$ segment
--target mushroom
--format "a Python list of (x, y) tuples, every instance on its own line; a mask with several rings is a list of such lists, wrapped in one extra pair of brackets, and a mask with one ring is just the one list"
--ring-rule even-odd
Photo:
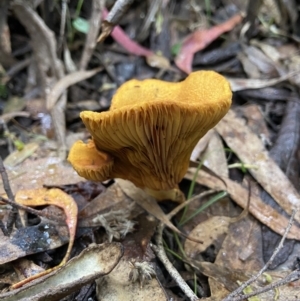
[(232, 95), (229, 83), (224, 77), (213, 71), (199, 71), (191, 73), (183, 82), (174, 83), (153, 79), (149, 79), (141, 81), (133, 79), (123, 84), (117, 91), (112, 100), (110, 111), (104, 112), (84, 111), (79, 115), (93, 138), (86, 144), (78, 140), (71, 148), (68, 159), (80, 176), (93, 181), (102, 181), (113, 178), (120, 178), (129, 180), (158, 199), (176, 198), (176, 191), (189, 166), (189, 159), (192, 151), (199, 139), (205, 135), (207, 131), (217, 124), (230, 108)]

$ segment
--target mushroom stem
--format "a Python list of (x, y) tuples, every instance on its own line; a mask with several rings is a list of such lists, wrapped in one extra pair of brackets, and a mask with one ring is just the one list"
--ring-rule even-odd
[(174, 188), (170, 190), (153, 190), (149, 188), (144, 188), (144, 191), (148, 194), (156, 199), (157, 201), (170, 200), (180, 203), (182, 203), (185, 199), (185, 197), (182, 191), (178, 188)]

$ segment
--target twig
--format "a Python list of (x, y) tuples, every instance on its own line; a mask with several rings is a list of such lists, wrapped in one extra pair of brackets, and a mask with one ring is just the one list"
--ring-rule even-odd
[[(295, 214), (298, 212), (299, 208), (298, 208), (294, 210), (293, 210), (292, 214), (289, 220), (288, 226), (287, 226), (280, 242), (278, 246), (271, 257), (268, 261), (258, 273), (249, 279), (241, 285), (241, 286), (231, 293), (225, 298), (221, 301), (238, 301), (246, 299), (250, 296), (246, 295), (240, 296), (236, 298), (233, 298), (242, 293), (244, 289), (258, 279), (268, 268), (272, 263), (274, 259), (282, 248), (285, 240), (291, 228), (294, 221)], [(255, 296), (259, 293), (255, 292), (254, 294)]]
[(93, 0), (92, 3), (92, 13), (89, 22), (89, 30), (87, 34), (85, 43), (83, 51), (80, 62), (79, 67), (80, 70), (85, 70), (91, 57), (97, 43), (97, 38), (98, 34), (101, 24), (101, 13), (104, 7), (104, 0)]
[(160, 223), (158, 227), (158, 229), (156, 237), (156, 244), (158, 245), (151, 244), (151, 246), (153, 250), (164, 265), (166, 269), (170, 275), (178, 285), (188, 298), (192, 301), (194, 301), (198, 300), (198, 298), (184, 280), (169, 260), (165, 252), (162, 240), (162, 233), (164, 228), (164, 224)]
[(299, 270), (295, 270), (282, 279), (258, 289), (254, 292), (236, 297), (230, 300), (231, 301), (235, 301), (250, 300), (248, 299), (259, 294), (267, 292), (283, 285), (290, 283), (299, 279), (300, 279), (300, 272)]
[(13, 202), (15, 202), (14, 196), (11, 188), (10, 185), (7, 173), (3, 163), (2, 157), (0, 155), (0, 172), (3, 183), (3, 186), (6, 193), (9, 199)]
[[(47, 105), (49, 92), (51, 90), (51, 86), (64, 76), (64, 71), (62, 63), (57, 56), (56, 49), (57, 51), (55, 36), (52, 30), (49, 29), (38, 13), (23, 1), (12, 1), (11, 8), (30, 36), (34, 55), (39, 72), (41, 85), (42, 85), (42, 95), (46, 100)], [(67, 93), (63, 92), (56, 104), (50, 112), (52, 118), (53, 126), (58, 144), (58, 156), (61, 158), (65, 158), (66, 154), (66, 140), (65, 117), (65, 110), (67, 98), (66, 99)]]
[(105, 20), (102, 23), (102, 31), (100, 35), (97, 40), (97, 42), (102, 42), (109, 36), (113, 29), (115, 25), (117, 25), (120, 21), (123, 16), (126, 12), (129, 7), (133, 2), (133, 0), (117, 0), (109, 13), (105, 16)]
[[(2, 157), (0, 155), (0, 172), (3, 184), (4, 189), (9, 199), (12, 203), (15, 203), (14, 195), (13, 194), (6, 171), (6, 170), (3, 163)], [(7, 233), (8, 235), (11, 233), (13, 226), (14, 222), (15, 223), (18, 213), (16, 207), (13, 207), (9, 214), (8, 219), (6, 226), (6, 235)], [(5, 232), (3, 232), (4, 233), (5, 235)]]
[(118, 24), (126, 12), (133, 2), (133, 0), (117, 0), (106, 18), (106, 21), (112, 24)]
[(44, 217), (50, 220), (57, 221), (61, 221), (63, 220), (52, 215), (50, 215), (46, 213), (39, 210), (34, 209), (30, 207), (26, 206), (23, 205), (5, 198), (0, 196), (0, 200), (10, 205), (14, 208), (20, 209), (32, 214), (39, 216)]
[(0, 228), (5, 236), (9, 236), (9, 234), (2, 220), (0, 220)]
[[(163, 244), (162, 238), (162, 234), (165, 226), (164, 223), (160, 223), (158, 227), (156, 238), (156, 245), (152, 244), (151, 246), (154, 251), (158, 257), (164, 265), (170, 275), (189, 299), (192, 301), (198, 300), (199, 299), (194, 293), (191, 289), (186, 283), (179, 273), (174, 267), (167, 257)], [(196, 200), (217, 191), (215, 190), (210, 190), (205, 192), (201, 193), (179, 205), (167, 215), (169, 220), (181, 210), (185, 206)]]
[(65, 32), (66, 19), (67, 7), (67, 0), (62, 0), (61, 7), (61, 18), (59, 34), (58, 42), (58, 46), (57, 48), (60, 54), (61, 49), (62, 50), (64, 38)]

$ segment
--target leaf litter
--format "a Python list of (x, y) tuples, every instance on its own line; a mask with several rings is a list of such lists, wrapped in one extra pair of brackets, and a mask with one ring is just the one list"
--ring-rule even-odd
[[(131, 13), (131, 1), (118, 0), (116, 4), (116, 10), (102, 25), (106, 36), (115, 27), (112, 38), (134, 56), (145, 56), (148, 66), (138, 59), (133, 64), (136, 69), (130, 69), (127, 54), (124, 61), (111, 59), (118, 55), (115, 49), (109, 49), (111, 41), (101, 45), (106, 50), (95, 48), (95, 41), (86, 39), (79, 66), (86, 66), (93, 51), (107, 54), (108, 62), (92, 79), (87, 80), (99, 65), (93, 57), (89, 65), (92, 71), (79, 71), (66, 76), (61, 68), (60, 48), (63, 44), (61, 38), (57, 50), (54, 36), (35, 9), (27, 8), (22, 1), (14, 1), (12, 8), (22, 24), (25, 15), (29, 21), (23, 26), (27, 28), (33, 47), (33, 52), (42, 80), (41, 88), (44, 105), (51, 99), (51, 113), (58, 142), (57, 149), (63, 149), (58, 157), (49, 150), (44, 159), (42, 153), (46, 144), (35, 144), (34, 151), (26, 152), (25, 156), (13, 159), (11, 163), (6, 161), (10, 182), (17, 199), (28, 188), (34, 205), (46, 204), (44, 200), (56, 199), (55, 204), (67, 208), (82, 202), (79, 214), (73, 212), (69, 226), (74, 238), (75, 225), (78, 219), (77, 236), (92, 243), (99, 233), (104, 229), (100, 242), (114, 239), (121, 240), (125, 251), (119, 266), (110, 274), (97, 280), (97, 299), (108, 299), (113, 291), (116, 301), (120, 296), (133, 300), (140, 292), (145, 300), (158, 294), (160, 301), (175, 295), (162, 276), (152, 271), (161, 269), (151, 249), (151, 240), (158, 220), (164, 223), (170, 228), (164, 235), (165, 242), (173, 247), (169, 255), (175, 263), (182, 254), (170, 231), (177, 233), (187, 232), (191, 236), (206, 243), (198, 244), (188, 239), (183, 244), (192, 246), (187, 253), (185, 270), (197, 274), (197, 288), (202, 287), (203, 275), (209, 277), (211, 297), (204, 300), (221, 300), (264, 265), (264, 255), (261, 250), (262, 238), (261, 224), (282, 235), (288, 224), (288, 216), (299, 201), (299, 195), (286, 174), (279, 168), (266, 149), (271, 145), (282, 117), (282, 107), (296, 95), (290, 92), (291, 86), (298, 85), (299, 60), (290, 34), (285, 27), (280, 28), (285, 18), (278, 9), (267, 10), (266, 4), (255, 5), (255, 14), (242, 29), (238, 47), (227, 58), (225, 54), (213, 63), (203, 63), (200, 58), (208, 57), (215, 50), (226, 49), (226, 40), (231, 45), (242, 21), (241, 13), (231, 19), (219, 8), (206, 6), (204, 15), (201, 5), (180, 6), (180, 13), (183, 17), (187, 8), (191, 9), (187, 18), (168, 20), (168, 16), (160, 14), (160, 9), (155, 11), (155, 21), (148, 28), (150, 33), (148, 42), (133, 40), (137, 29), (128, 20), (132, 15), (125, 13), (124, 6)], [(64, 118), (67, 90), (75, 100), (72, 105), (85, 102), (78, 96), (86, 90), (95, 94), (94, 82), (116, 86), (114, 80), (122, 73), (122, 78), (163, 76), (174, 81), (182, 79), (170, 56), (153, 52), (161, 46), (154, 44), (158, 35), (164, 43), (181, 40), (184, 44), (175, 61), (180, 69), (188, 73), (193, 70), (207, 68), (223, 70), (237, 96), (234, 108), (196, 148), (192, 156), (193, 166), (201, 164), (207, 167), (199, 171), (195, 179), (196, 168), (189, 169), (185, 179), (195, 180), (203, 186), (195, 186), (190, 195), (203, 191), (204, 187), (227, 191), (228, 195), (196, 216), (181, 228), (176, 217), (171, 221), (165, 211), (168, 206), (163, 203), (157, 204), (140, 193), (133, 187), (121, 182), (101, 184), (101, 193), (91, 201), (78, 193), (77, 198), (65, 193), (68, 189), (64, 185), (72, 185), (84, 180), (62, 161), (65, 151), (66, 123)], [(9, 262), (18, 258), (13, 264), (18, 272), (28, 264), (28, 270), (34, 271), (34, 264), (24, 256), (37, 253), (38, 248), (21, 249), (19, 245), (47, 233), (51, 235), (39, 251), (44, 251), (59, 247), (69, 241), (68, 229), (65, 225), (63, 213), (58, 209), (49, 206), (41, 210), (57, 218), (49, 222), (41, 215), (38, 225), (27, 225), (23, 228), (15, 229), (10, 238), (1, 234), (1, 262)], [(59, 272), (70, 267), (69, 273), (79, 269), (83, 274), (87, 269), (73, 265), (76, 257), (50, 274), (6, 295), (4, 300), (43, 300), (52, 294), (40, 284), (50, 287), (55, 283), (46, 281), (53, 276), (60, 285), (54, 286), (53, 299), (62, 297), (110, 271), (106, 269), (93, 274), (95, 263), (93, 255), (97, 248), (109, 253), (114, 248), (117, 260), (103, 259), (112, 269), (121, 256), (121, 245), (113, 243), (88, 248), (78, 258), (91, 255), (91, 273), (81, 284), (75, 279), (64, 283)], [(252, 120), (254, 124), (268, 122), (268, 129), (260, 127), (255, 134), (251, 130), (249, 121), (257, 112), (245, 113), (248, 123), (238, 116), (240, 104), (244, 105), (243, 101), (257, 104), (263, 113)], [(296, 36), (297, 9), (285, 3), (281, 7), (291, 18), (291, 32)], [(275, 200), (282, 211), (262, 201), (257, 185), (269, 193)], [(298, 287), (285, 286), (280, 289), (278, 300), (288, 300), (286, 296), (297, 295)], [(211, 21), (211, 12), (214, 26), (207, 30), (197, 29), (196, 19), (203, 16)], [(30, 113), (20, 112), (2, 119), (8, 126), (23, 117), (29, 119)], [(68, 40), (69, 58), (77, 68), (76, 42)], [(299, 213), (287, 237), (299, 241)], [(203, 205), (203, 200), (194, 200), (186, 214), (192, 214)], [(261, 295), (259, 300), (270, 300), (276, 297), (277, 291), (271, 289), (267, 295)], [(6, 222), (10, 208), (2, 204), (1, 219)], [(260, 278), (258, 287), (255, 283), (248, 287), (248, 291), (261, 288), (267, 280)], [(94, 11), (93, 18), (93, 37), (100, 23)], [(283, 271), (270, 272), (274, 281), (285, 276)], [(269, 86), (274, 86), (275, 97), (263, 92)], [(276, 21), (271, 28), (266, 20), (270, 15)], [(6, 57), (13, 57), (10, 46), (5, 48)], [(150, 67), (159, 68), (168, 72), (156, 74)], [(75, 241), (73, 249), (78, 255), (82, 250)], [(111, 99), (111, 95), (102, 90), (101, 98)], [(178, 61), (182, 53), (188, 58), (180, 65)], [(215, 263), (203, 262), (212, 249), (210, 257)], [(284, 267), (290, 269), (295, 253)], [(97, 2), (93, 7), (99, 11), (102, 4)], [(80, 85), (70, 86), (82, 79), (86, 79)], [(59, 39), (66, 33), (62, 26)], [(199, 296), (207, 296), (205, 292), (198, 290)], [(4, 285), (13, 283), (2, 278)], [(274, 46), (274, 40), (278, 40), (281, 46)], [(238, 219), (242, 207), (245, 213)], [(99, 100), (97, 110), (103, 109)], [(118, 68), (123, 65), (124, 69), (120, 74)], [(136, 75), (129, 70), (139, 70)], [(287, 40), (277, 36), (278, 32)], [(212, 37), (205, 34), (213, 32)], [(251, 10), (246, 12), (251, 17)]]

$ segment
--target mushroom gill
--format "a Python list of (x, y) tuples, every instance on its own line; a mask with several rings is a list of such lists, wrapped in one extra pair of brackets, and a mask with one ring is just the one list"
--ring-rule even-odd
[(140, 188), (157, 191), (167, 191), (175, 188), (184, 176), (187, 170), (191, 153), (198, 140), (205, 135), (207, 131), (217, 124), (230, 108), (232, 95), (229, 83), (224, 77), (214, 71), (199, 71), (191, 73), (183, 82), (174, 83), (153, 79), (141, 81), (137, 80), (131, 80), (123, 84), (117, 91), (112, 100), (110, 111), (100, 113), (88, 111), (81, 112), (80, 116), (93, 139), (86, 144), (80, 141), (75, 143), (70, 152), (68, 159), (79, 175), (91, 180), (101, 181), (117, 177), (129, 180)]

